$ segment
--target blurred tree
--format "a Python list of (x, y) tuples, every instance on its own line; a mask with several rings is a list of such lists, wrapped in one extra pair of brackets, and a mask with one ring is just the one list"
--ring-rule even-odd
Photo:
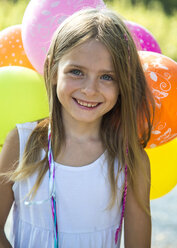
[(173, 12), (173, 11), (177, 10), (177, 0), (157, 0), (161, 2), (163, 7), (167, 14), (172, 14)]
[[(167, 14), (173, 14), (173, 12), (177, 10), (177, 0), (154, 0), (156, 1), (152, 0), (127, 0), (125, 1), (132, 3), (130, 4), (135, 5), (141, 3), (145, 3), (143, 4), (147, 7), (150, 6), (155, 2), (160, 2), (164, 10)], [(26, 1), (24, 0), (3, 0), (6, 1), (10, 1), (14, 3), (16, 3), (20, 1)], [(109, 3), (116, 1), (124, 1), (122, 0), (103, 0), (106, 2), (111, 2)], [(37, 0), (35, 1), (39, 1), (41, 0)], [(0, 0), (1, 3), (2, 0)], [(30, 0), (25, 0), (28, 1)]]
[[(155, 3), (153, 2), (157, 2), (161, 3), (162, 6), (164, 10), (167, 14), (173, 14), (173, 12), (177, 10), (177, 0), (154, 0), (156, 1), (152, 0), (129, 0), (129, 2), (133, 5), (135, 5), (143, 2), (146, 7), (151, 6), (151, 4)], [(114, 0), (105, 0), (105, 2), (114, 2)], [(118, 0), (120, 1), (122, 0)]]

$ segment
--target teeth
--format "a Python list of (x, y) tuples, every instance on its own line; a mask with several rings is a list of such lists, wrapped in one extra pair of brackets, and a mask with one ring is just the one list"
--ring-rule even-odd
[(89, 108), (94, 107), (95, 107), (99, 104), (98, 103), (94, 104), (84, 102), (80, 102), (82, 101), (76, 99), (78, 103), (82, 106), (89, 107)]

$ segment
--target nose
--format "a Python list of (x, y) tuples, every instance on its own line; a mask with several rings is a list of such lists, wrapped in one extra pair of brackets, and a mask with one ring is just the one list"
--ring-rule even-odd
[(90, 96), (94, 95), (97, 91), (97, 80), (94, 78), (86, 78), (84, 82), (83, 81), (83, 86), (81, 90), (82, 92), (83, 93), (88, 96)]

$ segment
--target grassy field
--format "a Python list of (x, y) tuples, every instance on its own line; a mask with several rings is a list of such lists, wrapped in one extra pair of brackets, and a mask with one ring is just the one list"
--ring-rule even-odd
[[(125, 19), (130, 20), (142, 25), (150, 31), (156, 39), (160, 46), (163, 54), (177, 61), (177, 10), (172, 16), (167, 16), (163, 11), (161, 6), (154, 1), (152, 6), (148, 8), (141, 4), (137, 5), (134, 7), (130, 4), (130, 0), (114, 0), (109, 3), (107, 1), (107, 7), (111, 8), (117, 12), (125, 18)], [(22, 22), (23, 15), (26, 7), (29, 1), (30, 0), (20, 0), (15, 4), (11, 1), (4, 0), (0, 0), (0, 30), (1, 30), (11, 25), (18, 24)]]

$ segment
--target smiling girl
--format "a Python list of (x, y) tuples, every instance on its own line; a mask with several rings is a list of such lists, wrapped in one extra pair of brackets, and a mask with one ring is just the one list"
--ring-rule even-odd
[[(50, 46), (45, 63), (45, 80), (49, 101), (50, 116), (46, 120), (30, 123), (20, 124), (8, 135), (0, 156), (0, 170), (1, 174), (0, 195), (0, 247), (31, 248), (39, 247), (48, 248), (52, 247), (69, 248), (107, 248), (120, 247), (121, 228), (124, 215), (124, 236), (126, 248), (149, 248), (151, 241), (151, 221), (149, 203), (150, 179), (150, 170), (149, 161), (143, 148), (147, 145), (151, 133), (152, 119), (150, 113), (154, 105), (153, 99), (145, 78), (134, 42), (122, 20), (114, 12), (107, 10), (86, 9), (76, 13), (65, 20), (56, 31)], [(4, 233), (4, 224), (13, 203), (13, 224), (9, 244)], [(5, 175), (8, 180), (4, 181)]]

